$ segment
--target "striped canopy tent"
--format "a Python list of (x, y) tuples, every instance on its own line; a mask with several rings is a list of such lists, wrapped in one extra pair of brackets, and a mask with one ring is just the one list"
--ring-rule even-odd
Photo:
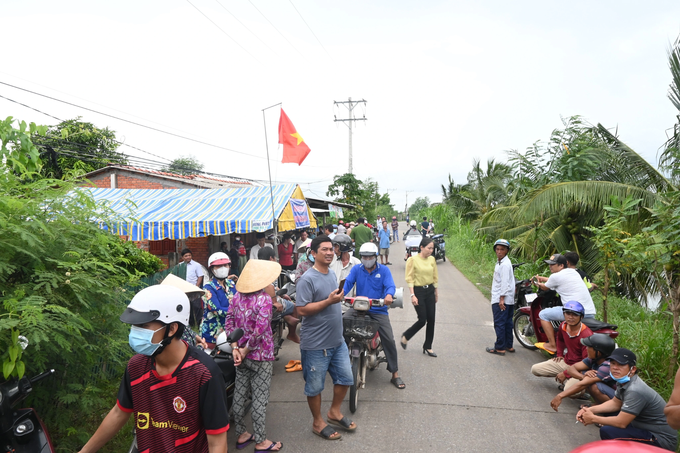
[[(116, 189), (80, 188), (76, 190), (89, 192), (96, 202), (102, 203), (113, 210), (120, 220), (113, 222), (99, 221), (100, 227), (118, 235), (128, 236), (132, 241), (149, 240), (176, 239), (236, 233), (263, 232), (273, 228), (271, 192), (269, 186), (255, 187), (212, 189)], [(287, 231), (299, 228), (316, 227), (316, 222), (299, 186), (295, 184), (273, 185), (274, 212), (279, 231)]]

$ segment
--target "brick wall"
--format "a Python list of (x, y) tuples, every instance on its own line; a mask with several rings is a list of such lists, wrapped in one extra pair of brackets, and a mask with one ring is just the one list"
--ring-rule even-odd
[(96, 176), (90, 179), (91, 183), (88, 187), (105, 188), (110, 188), (111, 184), (111, 181), (110, 176), (100, 177), (101, 176)]
[[(201, 264), (207, 268), (208, 260), (210, 254), (209, 245), (209, 241), (207, 237), (202, 237), (198, 238), (186, 238), (184, 241), (184, 248), (189, 248), (192, 252), (193, 260)], [(182, 252), (179, 249), (178, 252)]]

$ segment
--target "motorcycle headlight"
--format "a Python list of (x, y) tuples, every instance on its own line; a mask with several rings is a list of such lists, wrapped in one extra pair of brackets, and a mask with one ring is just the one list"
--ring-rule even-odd
[(362, 297), (357, 297), (354, 301), (353, 308), (357, 311), (368, 311), (370, 308), (370, 302), (368, 298)]

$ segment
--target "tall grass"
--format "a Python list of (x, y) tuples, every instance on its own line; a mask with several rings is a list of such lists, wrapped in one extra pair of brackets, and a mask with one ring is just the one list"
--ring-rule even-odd
[[(650, 310), (643, 307), (636, 301), (609, 295), (609, 322), (618, 325), (619, 336), (617, 340), (618, 345), (632, 350), (637, 356), (639, 373), (643, 380), (654, 389), (667, 401), (673, 388), (673, 375), (668, 376), (668, 364), (670, 360), (672, 340), (672, 318), (669, 313)], [(490, 292), (495, 262), (492, 246), (494, 239), (478, 236), (470, 224), (460, 219), (445, 204), (424, 210), (421, 214), (432, 218), (437, 232), (442, 232), (446, 228), (446, 256), (458, 269), (488, 297)], [(515, 272), (516, 278), (528, 278), (534, 274), (548, 275), (547, 266), (540, 260), (520, 267)], [(602, 306), (601, 294), (597, 291), (591, 294), (600, 314)], [(517, 262), (511, 252), (510, 257), (513, 262)]]

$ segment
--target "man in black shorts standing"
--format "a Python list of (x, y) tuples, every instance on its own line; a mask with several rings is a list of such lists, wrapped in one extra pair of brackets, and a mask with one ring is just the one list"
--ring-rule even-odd
[(130, 344), (137, 354), (130, 359), (119, 390), (116, 404), (84, 447), (81, 453), (98, 451), (122, 428), (134, 412), (138, 452), (182, 452), (221, 453), (227, 452), (227, 431), (229, 427), (229, 419), (225, 397), (225, 386), (221, 371), (212, 359), (200, 349), (188, 345), (180, 339), (184, 329), (189, 320), (189, 300), (180, 289), (168, 285), (157, 285), (143, 289), (132, 300), (120, 318), (123, 323), (132, 324), (129, 339)]
[[(348, 389), (354, 383), (348, 349), (343, 336), (342, 310), (339, 303), (344, 299), (344, 292), (338, 289), (338, 283), (334, 272), (328, 268), (334, 257), (333, 244), (328, 236), (320, 235), (311, 242), (311, 253), (314, 258), (314, 265), (298, 281), (296, 287), (296, 303), (299, 315), (303, 317), (300, 336), (301, 361), (305, 383), (304, 390), (313, 419), (312, 431), (326, 440), (336, 440), (342, 437), (334, 428), (339, 428), (349, 431), (354, 431), (358, 425), (341, 414), (340, 407)], [(321, 414), (321, 396), (327, 372), (331, 375), (334, 384), (332, 403), (325, 422)]]

